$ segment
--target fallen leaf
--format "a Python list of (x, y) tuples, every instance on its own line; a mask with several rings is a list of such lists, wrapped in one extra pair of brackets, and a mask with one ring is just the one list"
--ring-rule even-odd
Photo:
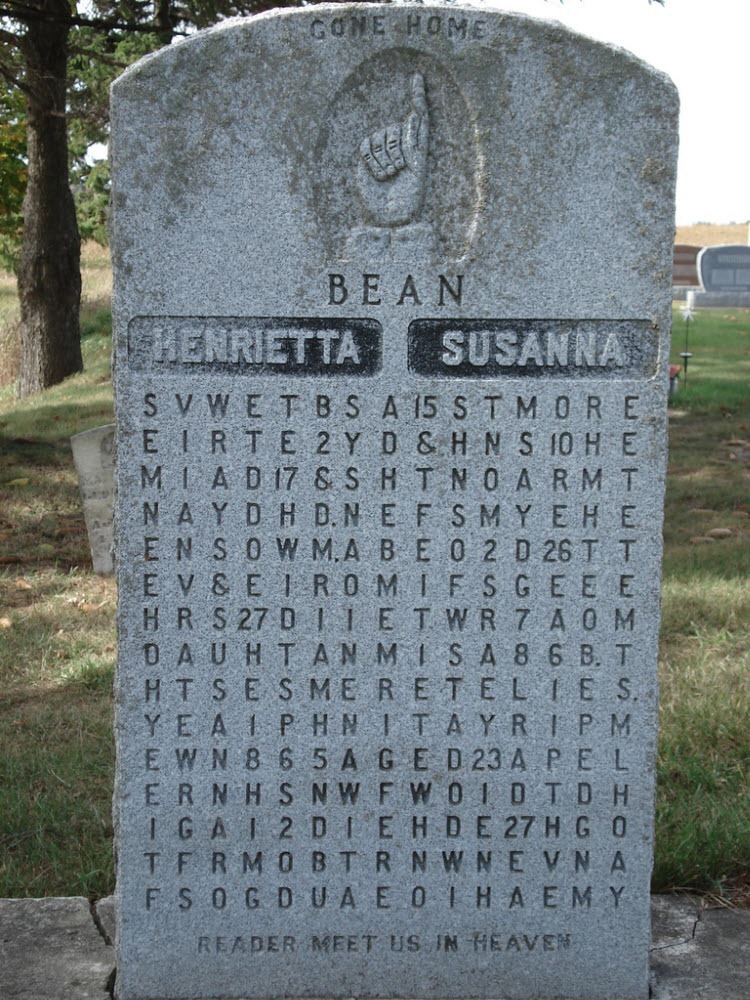
[(9, 481), (4, 484), (9, 487), (19, 487), (28, 485), (30, 482), (30, 478), (17, 478)]
[(22, 590), (31, 590), (32, 586), (26, 579), (22, 578), (16, 578), (15, 583), (16, 588)]
[(0, 620), (0, 628), (10, 628), (12, 625), (11, 619), (3, 616)]

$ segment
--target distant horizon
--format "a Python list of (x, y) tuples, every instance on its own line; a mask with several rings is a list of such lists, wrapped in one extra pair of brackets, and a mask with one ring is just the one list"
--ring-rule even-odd
[(692, 223), (676, 223), (676, 228), (689, 228), (701, 226), (713, 226), (717, 227), (738, 226), (746, 226), (750, 227), (750, 221), (737, 221), (733, 220), (717, 222), (705, 220), (700, 220)]

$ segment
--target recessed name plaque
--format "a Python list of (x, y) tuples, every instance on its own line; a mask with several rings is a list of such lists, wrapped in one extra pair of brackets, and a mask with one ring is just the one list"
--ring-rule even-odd
[(466, 7), (335, 5), (260, 16), (197, 35), (131, 67), (113, 89), (119, 616), (117, 820), (117, 994), (121, 1000), (276, 997), (647, 998), (657, 698), (656, 679), (677, 100), (669, 80), (627, 55), (538, 20)]

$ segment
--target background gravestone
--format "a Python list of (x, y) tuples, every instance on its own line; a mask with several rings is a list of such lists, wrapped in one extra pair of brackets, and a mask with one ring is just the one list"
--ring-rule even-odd
[(705, 291), (713, 292), (734, 291), (750, 293), (750, 247), (742, 245), (724, 245), (703, 248), (698, 257), (701, 281)]
[(112, 123), (118, 449), (119, 655), (117, 708), (118, 994), (121, 1000), (162, 997), (385, 996), (418, 997), (646, 997), (657, 701), (656, 674), (676, 143), (676, 94), (668, 80), (635, 59), (545, 22), (464, 7), (343, 5), (261, 16), (196, 36), (131, 68), (114, 86)]
[(702, 289), (696, 293), (695, 304), (699, 306), (736, 307), (750, 306), (750, 247), (741, 244), (704, 247), (698, 255), (697, 263)]
[(99, 574), (108, 575), (113, 573), (113, 520), (114, 486), (113, 457), (115, 424), (108, 424), (71, 436), (71, 446), (81, 494), (94, 571)]
[(698, 257), (701, 282), (705, 291), (714, 292), (729, 291), (750, 292), (750, 247), (742, 245), (723, 245), (703, 248)]

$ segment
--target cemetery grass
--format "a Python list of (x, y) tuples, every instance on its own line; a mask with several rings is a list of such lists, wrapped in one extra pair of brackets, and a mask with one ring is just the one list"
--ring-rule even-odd
[[(115, 584), (92, 574), (68, 435), (111, 420), (106, 265), (101, 256), (85, 308), (84, 373), (30, 401), (14, 402), (10, 388), (0, 391), (0, 896), (83, 895), (93, 899), (113, 891), (110, 805), (112, 772), (111, 693), (114, 659)], [(664, 606), (660, 663), (661, 721), (654, 890), (683, 889), (736, 905), (750, 906), (750, 420), (750, 312), (701, 313), (690, 328), (691, 362), (687, 380), (670, 407), (670, 461), (666, 509)], [(684, 349), (684, 326), (677, 312), (672, 360)]]
[[(700, 311), (689, 327), (687, 348), (693, 353), (686, 376), (669, 409), (670, 455), (665, 512), (665, 553), (660, 665), (660, 738), (654, 887), (694, 889), (720, 900), (750, 907), (750, 311)], [(686, 330), (680, 311), (675, 312), (671, 361), (682, 364)]]
[[(111, 325), (108, 309), (108, 261), (99, 251), (99, 267), (87, 268), (87, 294), (82, 312), (84, 372), (34, 399), (15, 402), (9, 377), (0, 386), (0, 897), (80, 895), (95, 899), (113, 888), (112, 860), (111, 786), (114, 761), (111, 716), (114, 645), (115, 586), (112, 580), (93, 576), (69, 435), (112, 420), (110, 369)], [(0, 275), (0, 304), (5, 320), (5, 345), (12, 336), (14, 302), (4, 295), (6, 280)], [(13, 347), (0, 361), (0, 374), (13, 371)]]

